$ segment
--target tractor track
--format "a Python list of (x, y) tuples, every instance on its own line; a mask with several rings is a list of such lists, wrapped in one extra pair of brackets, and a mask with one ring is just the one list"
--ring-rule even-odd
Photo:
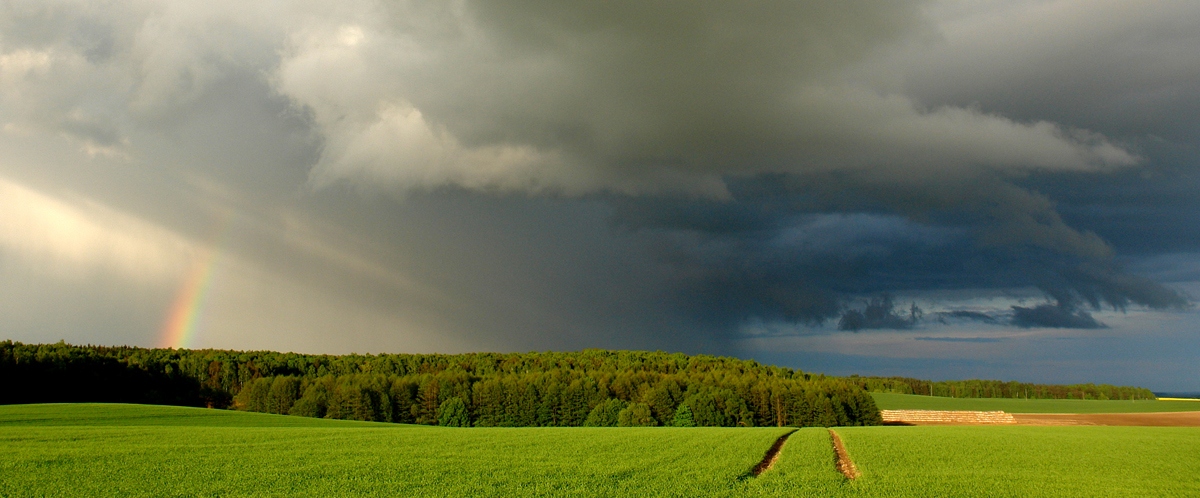
[(779, 437), (767, 451), (760, 462), (755, 465), (751, 470), (742, 476), (740, 480), (744, 480), (748, 478), (757, 477), (767, 470), (771, 469), (778, 459), (784, 445), (788, 438), (797, 431), (793, 429)]
[(835, 455), (835, 465), (838, 471), (842, 473), (848, 480), (854, 480), (861, 476), (861, 473), (851, 459), (840, 437), (834, 430), (830, 429), (829, 431)]

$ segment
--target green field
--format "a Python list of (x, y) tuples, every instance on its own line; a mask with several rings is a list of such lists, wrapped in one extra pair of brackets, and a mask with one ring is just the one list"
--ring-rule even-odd
[(731, 492), (741, 476), (754, 466), (774, 440), (789, 429), (521, 428), (450, 428), (334, 421), (203, 409), (122, 405), (18, 405), (0, 407), (0, 496), (76, 495), (329, 495), (426, 496), (637, 494), (704, 495), (714, 490)]
[(914, 409), (923, 410), (958, 410), (991, 411), (1001, 410), (1012, 413), (1130, 413), (1200, 411), (1200, 401), (1158, 401), (1154, 400), (1134, 401), (1066, 400), (987, 398), (957, 398), (885, 393), (871, 393), (877, 405), (882, 410)]
[(846, 428), (838, 430), (863, 476), (852, 484), (850, 496), (1156, 496), (1200, 496), (1200, 452), (1195, 451), (1200, 443), (1200, 430), (1193, 428), (1137, 427), (1045, 427), (925, 426), (921, 427)]
[(0, 428), (8, 428), (16, 426), (101, 426), (105, 427), (136, 426), (246, 427), (319, 427), (334, 428), (357, 427), (388, 428), (393, 429), (419, 427), (408, 425), (355, 421), (331, 420), (228, 410), (219, 410), (156, 405), (112, 404), (89, 403), (65, 404), (40, 404), (0, 406)]
[(745, 476), (775, 439), (789, 429), (693, 428), (446, 428), (337, 421), (188, 408), (128, 405), (0, 405), (0, 496), (316, 495), (321, 496), (638, 496), (1194, 496), (1200, 494), (1200, 429), (1121, 427), (863, 427), (838, 429), (863, 476), (850, 482), (835, 471), (828, 431), (819, 428), (801, 429), (790, 437), (776, 466), (757, 478)]

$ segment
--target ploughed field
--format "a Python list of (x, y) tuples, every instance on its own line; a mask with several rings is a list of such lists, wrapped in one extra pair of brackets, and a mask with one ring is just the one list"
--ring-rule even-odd
[(829, 431), (821, 428), (803, 428), (789, 435), (773, 467), (754, 478), (751, 473), (786, 428), (451, 428), (339, 421), (193, 408), (131, 405), (0, 405), (0, 496), (174, 495), (469, 496), (943, 496), (966, 495), (1011, 496), (1200, 496), (1200, 429), (1148, 427), (872, 427), (835, 428), (861, 475), (850, 481), (837, 471)]

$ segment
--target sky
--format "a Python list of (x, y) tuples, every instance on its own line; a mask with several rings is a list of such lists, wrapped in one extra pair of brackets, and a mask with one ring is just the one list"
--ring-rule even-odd
[(562, 2), (541, 0), (182, 2), (150, 0), (6, 0), (0, 4), (0, 340), (336, 353), (400, 353), (636, 349), (727, 355), (833, 375), (849, 374), (1139, 385), (1159, 391), (1200, 391), (1200, 74), (1200, 2), (1099, 0)]

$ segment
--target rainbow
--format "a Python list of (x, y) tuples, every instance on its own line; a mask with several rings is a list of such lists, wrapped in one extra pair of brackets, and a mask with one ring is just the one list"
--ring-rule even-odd
[(220, 247), (229, 226), (228, 217), (219, 231), (218, 243), (199, 255), (191, 271), (183, 282), (170, 309), (161, 333), (160, 347), (169, 348), (188, 348), (192, 347), (205, 303), (212, 285), (213, 278), (220, 259)]

